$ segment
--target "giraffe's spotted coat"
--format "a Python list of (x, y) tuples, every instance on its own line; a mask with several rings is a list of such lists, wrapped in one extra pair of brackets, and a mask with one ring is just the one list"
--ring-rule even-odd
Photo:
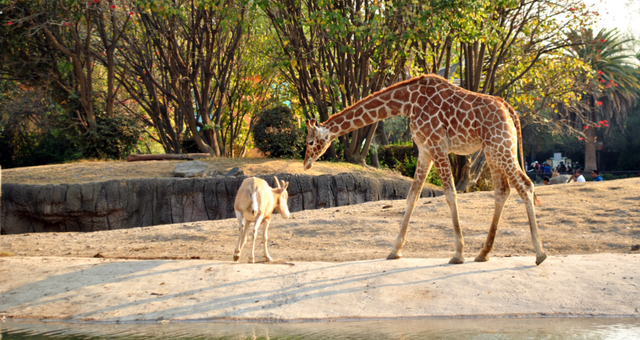
[(545, 259), (538, 237), (533, 202), (533, 184), (519, 166), (517, 157), (518, 143), (521, 139), (520, 122), (513, 108), (501, 98), (472, 92), (458, 87), (436, 75), (424, 75), (397, 84), (369, 96), (330, 118), (320, 126), (313, 121), (307, 122), (308, 127), (307, 148), (305, 158), (305, 168), (309, 169), (312, 165), (328, 148), (332, 140), (339, 136), (386, 118), (398, 115), (406, 115), (411, 119), (410, 127), (414, 140), (420, 151), (417, 170), (407, 201), (407, 209), (401, 230), (390, 258), (398, 258), (404, 244), (409, 220), (422, 187), (432, 165), (436, 167), (442, 182), (444, 192), (451, 209), (456, 241), (456, 253), (451, 262), (460, 263), (464, 261), (462, 254), (464, 244), (458, 217), (455, 188), (448, 157), (449, 153), (467, 155), (482, 149), (486, 156), (491, 172), (496, 194), (496, 209), (485, 246), (476, 260), (485, 261), (493, 246), (494, 239), (501, 212), (510, 192), (510, 184), (514, 187), (525, 203), (529, 219), (533, 245), (536, 251), (538, 265)]

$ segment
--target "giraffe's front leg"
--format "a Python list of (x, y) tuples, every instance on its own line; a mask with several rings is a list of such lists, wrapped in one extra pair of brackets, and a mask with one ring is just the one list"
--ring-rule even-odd
[(451, 264), (462, 264), (465, 260), (463, 256), (464, 242), (459, 221), (459, 216), (457, 206), (457, 197), (447, 151), (441, 147), (433, 150), (432, 151), (434, 162), (443, 187), (444, 194), (451, 211), (453, 225), (455, 238), (455, 256), (448, 262)]
[(398, 259), (402, 257), (401, 250), (404, 246), (409, 222), (413, 211), (422, 191), (423, 186), (432, 165), (432, 160), (430, 155), (425, 151), (421, 150), (420, 152), (415, 175), (407, 199), (407, 205), (400, 231), (395, 241), (393, 250), (387, 257), (387, 259)]

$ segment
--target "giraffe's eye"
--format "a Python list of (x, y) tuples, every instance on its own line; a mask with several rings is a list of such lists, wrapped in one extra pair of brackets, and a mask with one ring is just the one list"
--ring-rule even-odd
[(314, 143), (314, 141), (310, 141), (308, 144), (308, 145), (312, 146)]

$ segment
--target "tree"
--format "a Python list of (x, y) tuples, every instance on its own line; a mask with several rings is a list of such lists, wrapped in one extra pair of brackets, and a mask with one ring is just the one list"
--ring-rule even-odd
[[(317, 113), (321, 122), (327, 120), (331, 114), (336, 113), (369, 95), (404, 78), (404, 48), (406, 44), (405, 34), (408, 28), (405, 15), (409, 7), (402, 1), (352, 0), (337, 1), (317, 0), (298, 1), (294, 0), (273, 1), (263, 0), (258, 3), (271, 22), (279, 47), (280, 64), (288, 81), (296, 87), (299, 101), (303, 108), (306, 118), (314, 118)], [(340, 142), (344, 147), (344, 158), (347, 162), (364, 164), (378, 124), (373, 124), (339, 137)], [(329, 159), (336, 159), (336, 150), (331, 146), (326, 154)]]
[(616, 30), (603, 29), (594, 36), (592, 29), (583, 29), (570, 32), (569, 38), (577, 44), (568, 51), (572, 57), (590, 65), (592, 74), (583, 74), (576, 80), (588, 83), (588, 89), (582, 93), (582, 105), (580, 109), (566, 112), (563, 118), (569, 121), (577, 128), (582, 127), (585, 137), (585, 172), (597, 169), (596, 152), (596, 143), (597, 139), (595, 128), (613, 124), (622, 129), (627, 118), (628, 111), (634, 107), (640, 97), (640, 88), (638, 66), (634, 55), (625, 48), (631, 39), (622, 39)]
[[(554, 56), (573, 43), (562, 33), (570, 29), (588, 24), (594, 14), (578, 0), (567, 1), (560, 4), (541, 0), (506, 0), (502, 1), (481, 1), (457, 2), (446, 11), (436, 8), (437, 1), (420, 3), (418, 13), (426, 12), (432, 14), (429, 18), (421, 20), (443, 21), (443, 25), (425, 25), (430, 29), (424, 30), (415, 28), (411, 30), (413, 36), (409, 61), (412, 69), (420, 73), (437, 72), (447, 78), (451, 76), (457, 77), (460, 86), (471, 91), (504, 97), (508, 95), (508, 91), (524, 78), (544, 59)], [(470, 156), (452, 155), (450, 159), (458, 191), (463, 191), (472, 186), (480, 175), (485, 162), (485, 156), (479, 152)]]

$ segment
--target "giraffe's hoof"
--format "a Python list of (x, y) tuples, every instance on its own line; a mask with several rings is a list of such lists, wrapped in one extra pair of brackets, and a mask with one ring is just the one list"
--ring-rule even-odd
[(255, 258), (251, 257), (249, 259), (250, 264), (251, 263), (255, 263)]
[(392, 252), (393, 253), (391, 253), (387, 256), (387, 260), (391, 260), (398, 259), (402, 258), (402, 255), (401, 254)]
[(272, 257), (268, 256), (265, 256), (266, 263), (267, 262), (271, 262), (273, 261)]
[(489, 259), (490, 258), (486, 255), (479, 255), (473, 260), (476, 262), (487, 262)]
[(461, 264), (465, 262), (464, 258), (460, 257), (461, 258), (453, 257), (449, 262), (449, 264)]
[(537, 256), (536, 261), (536, 265), (540, 265), (547, 257), (547, 255), (545, 254), (541, 254), (543, 255)]
[(238, 262), (240, 258), (240, 256), (238, 255), (234, 255), (233, 258), (234, 262)]

